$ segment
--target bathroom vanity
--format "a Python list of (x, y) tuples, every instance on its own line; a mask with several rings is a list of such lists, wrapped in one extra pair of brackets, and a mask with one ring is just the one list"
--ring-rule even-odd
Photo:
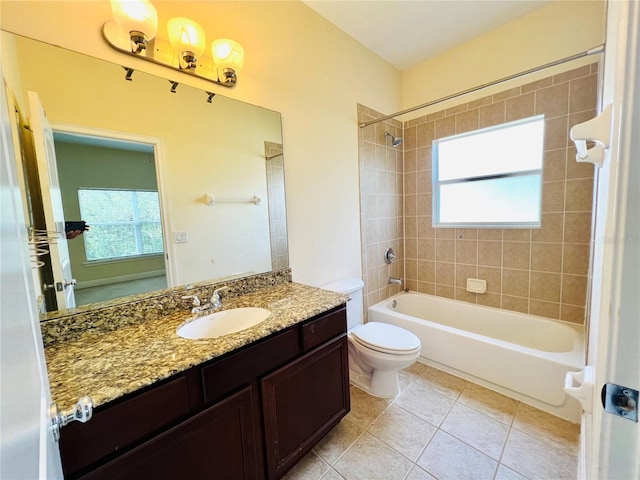
[[(190, 340), (179, 338), (175, 332), (186, 316), (182, 312), (121, 327), (111, 332), (87, 333), (76, 339), (51, 345), (46, 349), (54, 400), (69, 402), (76, 394), (90, 394), (96, 404), (93, 416), (87, 423), (72, 423), (61, 430), (60, 446), (65, 478), (101, 479), (126, 478), (155, 478), (276, 479), (281, 477), (350, 411), (345, 297), (318, 289), (290, 283), (228, 300), (227, 309), (260, 302), (273, 313), (262, 325), (218, 339)], [(71, 367), (68, 359), (77, 353), (76, 348), (88, 349), (79, 368)], [(67, 364), (67, 382), (56, 383), (56, 370)], [(96, 371), (81, 372), (86, 369), (103, 369), (103, 383), (96, 379)]]

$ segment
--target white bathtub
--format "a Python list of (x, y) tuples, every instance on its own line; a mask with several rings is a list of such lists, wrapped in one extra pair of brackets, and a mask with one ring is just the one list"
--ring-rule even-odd
[(405, 328), (418, 336), (422, 344), (420, 360), (427, 364), (500, 392), (575, 423), (580, 423), (580, 403), (565, 394), (563, 388), (566, 371), (578, 371), (584, 367), (584, 326), (505, 310), (486, 307), (429, 295), (411, 292), (398, 294), (370, 307), (367, 312), (369, 321), (385, 322)]

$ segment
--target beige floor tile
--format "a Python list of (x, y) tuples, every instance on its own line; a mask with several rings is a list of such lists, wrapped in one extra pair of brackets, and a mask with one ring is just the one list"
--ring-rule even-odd
[(430, 389), (424, 388), (419, 385), (414, 383), (408, 387), (395, 399), (394, 404), (423, 419), (434, 425), (438, 426), (443, 420), (453, 404), (453, 400), (442, 395)]
[(368, 433), (364, 433), (335, 465), (334, 469), (347, 480), (397, 480), (403, 478), (412, 466), (411, 462), (378, 439)]
[(332, 466), (357, 439), (365, 430), (355, 423), (347, 416), (335, 427), (314, 447), (314, 451), (326, 462)]
[(351, 399), (351, 410), (347, 417), (353, 423), (364, 430), (370, 426), (373, 422), (387, 407), (390, 403), (390, 400), (384, 399), (370, 395), (359, 388), (352, 385), (350, 389)]
[(438, 480), (415, 464), (405, 479), (406, 480)]
[(466, 380), (460, 378), (445, 372), (441, 371), (429, 366), (428, 365), (425, 369), (414, 382), (426, 388), (429, 388), (436, 391), (441, 394), (453, 399), (457, 399), (467, 383)]
[(496, 420), (463, 405), (456, 403), (447, 416), (440, 428), (462, 441), (491, 457), (497, 460), (500, 458), (509, 430), (508, 426)]
[(413, 461), (417, 460), (418, 457), (434, 433), (436, 428), (424, 420), (395, 405), (391, 405), (374, 423), (369, 429), (369, 432), (406, 457)]
[(425, 370), (426, 366), (427, 365), (417, 362), (406, 368), (399, 371), (399, 377), (400, 389), (403, 390), (410, 384)]
[(283, 477), (283, 480), (319, 480), (330, 467), (319, 457), (312, 451), (311, 451), (291, 470)]
[(416, 464), (440, 480), (489, 480), (493, 478), (497, 465), (496, 461), (439, 429)]
[(577, 472), (577, 458), (564, 451), (553, 447), (548, 443), (532, 437), (512, 428), (510, 432), (501, 462), (506, 466), (529, 478), (536, 479), (572, 480), (576, 478)]
[(513, 428), (550, 443), (554, 446), (563, 450), (574, 456), (578, 456), (580, 426), (520, 402), (513, 423)]
[(495, 478), (495, 480), (527, 480), (527, 478), (520, 474), (501, 464), (498, 468)]
[(321, 480), (343, 480), (345, 479), (334, 470), (330, 468), (321, 478)]
[(469, 382), (458, 399), (460, 403), (491, 417), (499, 421), (507, 424), (511, 424), (519, 402), (516, 400), (473, 383)]

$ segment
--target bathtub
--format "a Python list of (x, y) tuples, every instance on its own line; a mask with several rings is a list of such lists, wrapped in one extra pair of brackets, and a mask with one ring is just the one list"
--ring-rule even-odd
[(402, 292), (368, 308), (368, 321), (385, 322), (405, 328), (419, 337), (422, 344), (420, 360), (424, 363), (479, 384), (576, 423), (580, 422), (581, 409), (579, 403), (563, 391), (565, 372), (581, 370), (584, 366), (584, 326), (505, 310), (481, 306), (430, 295)]

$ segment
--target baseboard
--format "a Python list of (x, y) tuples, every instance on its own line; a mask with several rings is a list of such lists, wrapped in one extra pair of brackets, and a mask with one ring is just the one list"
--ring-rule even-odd
[(149, 271), (132, 274), (116, 276), (117, 277), (111, 277), (100, 279), (78, 282), (75, 287), (77, 289), (83, 289), (130, 281), (156, 277), (161, 276), (165, 276), (166, 274), (165, 270), (155, 270), (153, 271)]

